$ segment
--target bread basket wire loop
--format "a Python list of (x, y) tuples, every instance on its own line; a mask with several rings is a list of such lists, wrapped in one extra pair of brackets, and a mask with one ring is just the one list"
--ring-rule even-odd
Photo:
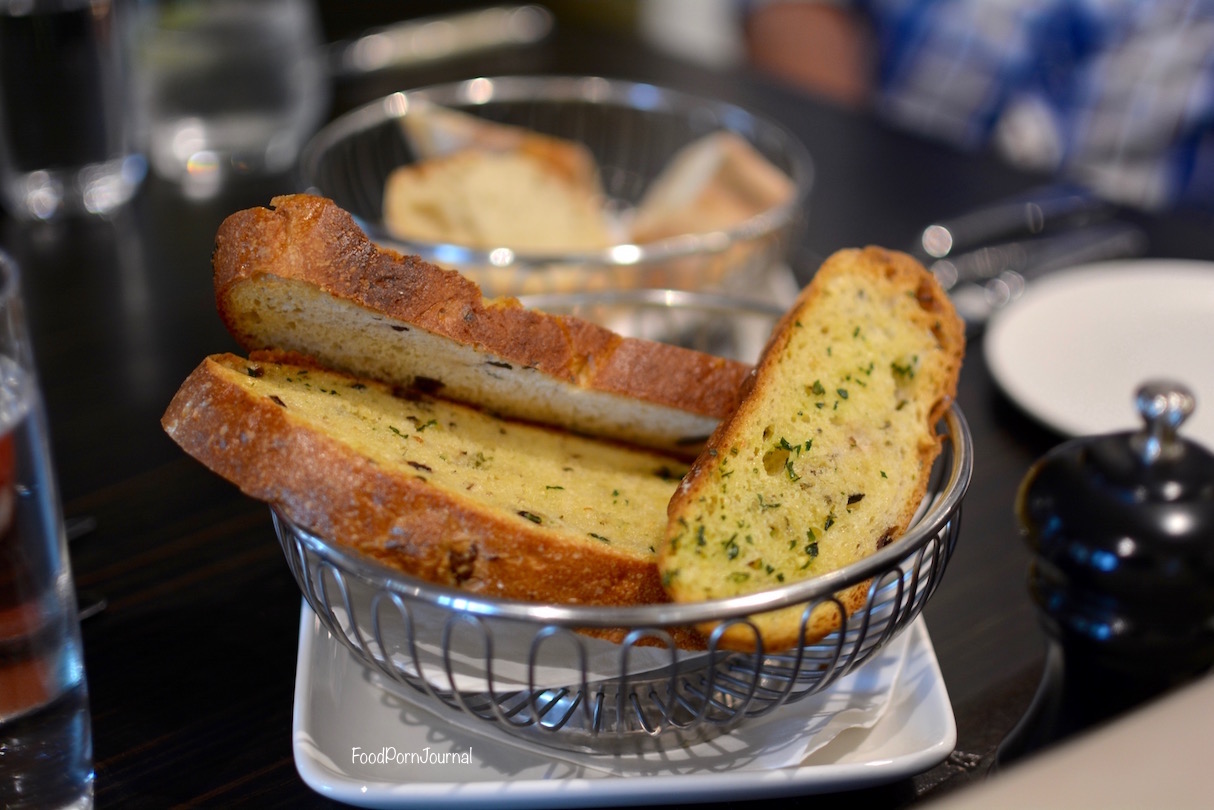
[[(449, 693), (462, 711), (485, 720), (494, 720), (503, 724), (511, 724), (516, 712), (504, 711), (500, 696), (496, 693), (494, 671), (493, 637), (479, 616), (455, 612), (451, 615), (442, 628), (441, 654), (442, 670), (450, 689)], [(462, 624), (472, 628), (477, 632), (473, 635), (480, 639), (486, 684), (485, 695), (487, 701), (472, 701), (466, 692), (458, 688), (453, 657), (456, 628)], [(478, 707), (487, 704), (488, 712)], [(464, 648), (465, 654), (472, 652), (469, 648)]]
[[(341, 637), (362, 659), (393, 680), (399, 680), (399, 670), (393, 664), (391, 652), (384, 642), (379, 606), (385, 598), (392, 598), (393, 602), (405, 607), (395, 594), (376, 593), (371, 598), (370, 621), (370, 640), (361, 625), (355, 618), (357, 614), (354, 596), (345, 571), (335, 564), (325, 562), (318, 566), (313, 574), (306, 565), (302, 569), (308, 573), (309, 581), (325, 610), (324, 618), (327, 625), (341, 629)], [(406, 628), (405, 638), (412, 640), (412, 620), (406, 607), (401, 614)], [(330, 587), (335, 588), (340, 596), (339, 602), (335, 603), (330, 595)], [(416, 667), (418, 659), (414, 655), (412, 661)], [(342, 616), (337, 611), (338, 605), (342, 611)], [(374, 649), (369, 641), (374, 639)]]
[[(336, 611), (335, 605), (342, 608), (346, 616), (351, 618), (348, 623), (349, 629), (344, 634), (351, 639), (357, 650), (365, 657), (372, 656), (372, 652), (367, 642), (360, 625), (352, 619), (355, 614), (352, 595), (343, 570), (334, 564), (326, 562), (318, 567), (313, 580), (317, 587), (321, 603), (326, 606), (326, 616), (332, 624), (340, 624), (341, 620)], [(330, 595), (330, 587), (329, 583), (333, 583), (339, 594), (341, 600), (335, 604)]]
[[(567, 713), (557, 722), (549, 721), (555, 731), (564, 726), (572, 717), (573, 713), (580, 710), (584, 722), (593, 723), (593, 706), (584, 696), (591, 694), (586, 674), (589, 668), (588, 653), (582, 640), (567, 628), (549, 626), (539, 629), (532, 642), (528, 658), (528, 691), (532, 698), (532, 716), (542, 716), (547, 709), (541, 710), (536, 673), (540, 668), (543, 658), (540, 654), (542, 645), (548, 640), (557, 638), (570, 642), (576, 650), (579, 676), (575, 697), (571, 700)], [(566, 695), (561, 693), (560, 698), (564, 699)]]
[[(691, 729), (711, 720), (714, 703), (700, 695), (690, 696), (686, 693), (691, 685), (686, 680), (680, 661), (677, 645), (670, 633), (658, 628), (642, 628), (631, 631), (621, 643), (619, 671), (623, 674), (616, 696), (616, 711), (619, 718), (629, 718), (632, 725), (648, 734), (659, 734), (662, 728)], [(645, 638), (657, 640), (660, 647), (669, 653), (668, 665), (656, 677), (634, 678), (630, 661)], [(636, 697), (639, 693), (645, 695), (656, 709), (656, 721), (652, 721)], [(704, 692), (708, 695), (714, 694), (711, 684), (714, 670), (710, 667), (704, 670), (709, 682)]]
[(370, 611), (372, 635), (376, 641), (379, 653), (371, 657), (380, 673), (391, 680), (402, 685), (413, 685), (414, 681), (406, 680), (402, 675), (402, 668), (392, 664), (393, 658), (389, 645), (385, 641), (389, 634), (382, 618), (385, 603), (390, 604), (401, 623), (407, 655), (406, 659), (418, 674), (416, 685), (430, 700), (441, 701), (441, 697), (430, 684), (429, 680), (425, 678), (420, 656), (417, 649), (417, 638), (414, 628), (413, 612), (399, 594), (379, 592), (373, 596)]
[[(709, 643), (710, 648), (719, 648), (720, 638), (725, 632), (743, 623), (753, 635), (755, 651), (744, 659), (737, 654), (727, 670), (720, 672), (714, 669), (709, 671), (710, 679), (715, 676), (721, 689), (738, 698), (742, 697), (742, 690), (747, 690), (744, 701), (737, 709), (737, 723), (746, 718), (757, 718), (771, 713), (799, 696), (797, 687), (804, 684), (806, 647), (802, 645), (783, 655), (765, 654), (757, 625), (747, 618), (723, 624), (714, 630)], [(806, 605), (801, 614), (802, 639), (811, 616), (820, 605), (833, 602), (840, 612), (843, 607), (834, 596), (821, 600), (816, 600)], [(834, 655), (823, 671), (830, 672), (837, 667), (840, 647), (836, 646)], [(791, 677), (784, 673), (795, 673)]]

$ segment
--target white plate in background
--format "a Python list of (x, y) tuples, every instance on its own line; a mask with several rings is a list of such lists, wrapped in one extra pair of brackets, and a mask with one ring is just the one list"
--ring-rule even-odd
[(985, 356), (994, 379), (1013, 401), (1046, 425), (1070, 437), (1137, 429), (1142, 423), (1133, 404), (1137, 386), (1150, 379), (1169, 378), (1185, 384), (1197, 397), (1196, 411), (1182, 428), (1182, 435), (1214, 450), (1214, 263), (1183, 260), (1147, 259), (1090, 264), (1051, 274), (1030, 283), (1022, 297), (991, 319), (984, 340)]
[[(711, 771), (686, 767), (675, 769), (655, 761), (652, 774), (622, 778), (602, 771), (582, 770), (569, 763), (451, 726), (377, 685), (362, 664), (321, 626), (306, 604), (302, 609), (294, 711), (293, 746), (297, 769), (310, 788), (331, 799), (363, 807), (388, 808), (573, 807), (679, 803), (810, 794), (853, 789), (891, 781), (930, 769), (947, 757), (957, 742), (953, 710), (922, 618), (904, 632), (910, 635), (906, 656), (887, 711), (872, 727), (848, 729), (794, 768), (759, 769), (740, 762), (737, 768)], [(355, 760), (354, 746), (374, 754), (388, 747), (398, 752), (425, 753), (434, 762), (361, 763)], [(468, 762), (443, 761), (466, 754)], [(794, 713), (800, 703), (778, 709)]]

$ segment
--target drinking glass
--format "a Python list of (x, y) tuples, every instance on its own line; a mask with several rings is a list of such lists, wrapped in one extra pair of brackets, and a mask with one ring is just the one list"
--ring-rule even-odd
[(133, 145), (126, 13), (129, 0), (0, 0), (0, 200), (12, 215), (24, 220), (48, 220), (69, 214), (109, 215), (133, 197), (146, 175), (146, 162)]
[(328, 76), (323, 59), (319, 18), (311, 0), (153, 0), (144, 4), (136, 25), (135, 46), (138, 136), (155, 173), (181, 186), (187, 197), (211, 197), (232, 180), (288, 171), (328, 108)]
[(94, 799), (91, 728), (78, 613), (56, 480), (51, 461), (47, 424), (24, 320), (18, 270), (12, 258), (0, 252), (0, 807), (10, 810), (25, 808), (90, 808)]

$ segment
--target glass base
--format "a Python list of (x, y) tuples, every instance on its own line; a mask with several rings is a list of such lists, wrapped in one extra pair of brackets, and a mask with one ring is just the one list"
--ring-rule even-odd
[(94, 776), (92, 760), (91, 726), (86, 685), (81, 683), (38, 711), (0, 725), (0, 806), (10, 810), (58, 808), (92, 808)]
[(45, 169), (4, 177), (3, 185), (4, 204), (15, 217), (25, 220), (50, 220), (69, 215), (107, 215), (125, 205), (135, 194), (147, 174), (147, 162), (141, 155), (131, 155), (75, 169)]

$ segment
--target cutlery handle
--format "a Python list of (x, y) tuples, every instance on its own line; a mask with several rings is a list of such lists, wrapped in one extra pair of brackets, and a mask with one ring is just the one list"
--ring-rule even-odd
[(912, 252), (922, 259), (939, 259), (997, 240), (1040, 234), (1061, 227), (1071, 227), (1096, 222), (1111, 217), (1115, 211), (1112, 204), (1078, 188), (1064, 185), (1052, 185), (1030, 191), (929, 225), (921, 231)]
[(335, 78), (349, 78), (391, 68), (403, 68), (498, 48), (534, 45), (551, 33), (554, 23), (552, 12), (538, 5), (492, 7), (410, 20), (372, 30), (353, 40), (337, 42), (328, 47), (329, 72)]
[(1139, 227), (1122, 221), (1114, 221), (1064, 231), (1055, 234), (1011, 241), (982, 247), (932, 262), (930, 268), (946, 290), (967, 283), (982, 283), (1008, 272), (1014, 272), (1027, 280), (1051, 271), (1088, 262), (1140, 254), (1146, 245), (1145, 235)]
[(994, 312), (1019, 298), (1028, 282), (1047, 273), (1092, 262), (1141, 255), (1148, 245), (1145, 233), (1135, 225), (1118, 221), (1112, 221), (1051, 235), (986, 247), (948, 259), (937, 260), (931, 266), (933, 273), (949, 293), (971, 332), (980, 329)]

